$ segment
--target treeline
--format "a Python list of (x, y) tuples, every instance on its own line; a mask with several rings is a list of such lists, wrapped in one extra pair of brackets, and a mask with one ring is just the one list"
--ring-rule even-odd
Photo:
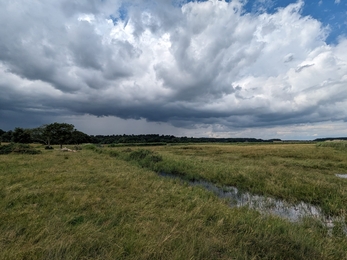
[(252, 138), (212, 138), (178, 137), (171, 135), (148, 134), (134, 135), (88, 135), (74, 128), (74, 125), (63, 123), (54, 123), (52, 124), (44, 125), (36, 128), (28, 129), (17, 127), (14, 130), (6, 131), (0, 129), (0, 141), (5, 142), (23, 143), (24, 144), (38, 142), (49, 146), (53, 144), (80, 144), (84, 143), (105, 144), (161, 144), (184, 143), (212, 143), (216, 142), (221, 143), (252, 142), (267, 142), (282, 141), (279, 139), (273, 139), (267, 140)]
[[(13, 130), (7, 131), (0, 129), (0, 141), (26, 144), (38, 142), (49, 146), (55, 144), (80, 144), (84, 143), (103, 144), (158, 144), (191, 143), (217, 143), (262, 142), (281, 142), (281, 139), (270, 139), (266, 140), (254, 138), (216, 138), (202, 137), (198, 138), (194, 137), (178, 137), (171, 135), (148, 134), (132, 135), (89, 135), (78, 130), (73, 125), (64, 123), (52, 123), (54, 124), (43, 125), (36, 128), (28, 129), (17, 127)], [(320, 142), (336, 140), (347, 140), (347, 137), (340, 137), (336, 138), (319, 138), (312, 141), (316, 142)]]
[(178, 137), (171, 135), (148, 134), (136, 135), (127, 135), (101, 135), (91, 136), (91, 143), (106, 144), (129, 143), (139, 144), (140, 143), (207, 143), (211, 143), (216, 142), (221, 143), (244, 142), (267, 142), (280, 141), (280, 139), (275, 139), (267, 140), (252, 138), (208, 138), (182, 137)]
[(328, 141), (341, 140), (347, 140), (347, 137), (339, 137), (333, 138), (330, 137), (326, 138), (318, 138), (313, 141), (320, 142)]
[(26, 144), (33, 143), (41, 143), (46, 145), (49, 147), (54, 144), (58, 144), (62, 146), (62, 144), (78, 144), (87, 143), (91, 142), (91, 137), (88, 135), (74, 128), (74, 125), (70, 124), (62, 123), (54, 123), (52, 124), (42, 125), (42, 126), (35, 128), (28, 129), (17, 127), (13, 130), (7, 131), (0, 129), (0, 141), (5, 142)]

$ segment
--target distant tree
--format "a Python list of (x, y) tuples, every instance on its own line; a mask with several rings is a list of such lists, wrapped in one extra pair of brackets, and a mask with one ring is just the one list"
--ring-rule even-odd
[(45, 144), (49, 147), (50, 147), (52, 143), (59, 144), (62, 149), (63, 142), (64, 143), (68, 143), (71, 141), (72, 133), (74, 129), (74, 126), (70, 124), (62, 123), (53, 123), (51, 124), (43, 125), (39, 127), (31, 129), (31, 137), (33, 141), (39, 142)]
[(48, 146), (52, 145), (51, 144), (51, 139), (47, 133), (46, 130), (46, 125), (42, 125), (42, 126), (35, 128), (31, 129), (31, 137), (34, 142), (37, 142), (45, 144)]
[(1, 137), (3, 142), (11, 142), (12, 140), (13, 131), (11, 130), (9, 131), (8, 131), (4, 133), (3, 133)]
[(57, 122), (44, 126), (44, 132), (43, 134), (47, 141), (47, 144), (49, 147), (52, 141), (60, 145), (60, 149), (64, 143), (69, 143), (72, 137), (72, 134), (74, 130), (74, 125), (65, 123), (55, 123)]
[(0, 144), (1, 146), (2, 136), (2, 135), (6, 133), (7, 132), (1, 129), (0, 130)]
[(32, 141), (30, 131), (29, 129), (25, 129), (17, 127), (17, 128), (14, 129), (12, 136), (12, 141), (16, 143), (31, 143)]
[(71, 139), (71, 143), (76, 144), (88, 143), (92, 141), (91, 140), (90, 136), (82, 132), (75, 129), (72, 133)]

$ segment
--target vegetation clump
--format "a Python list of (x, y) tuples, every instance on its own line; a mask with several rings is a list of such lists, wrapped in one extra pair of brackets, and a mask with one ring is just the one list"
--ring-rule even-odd
[(85, 144), (84, 146), (83, 144), (83, 149), (89, 150), (93, 150), (93, 151), (97, 149), (96, 145), (92, 144)]
[(331, 140), (323, 142), (319, 142), (315, 145), (318, 147), (331, 147), (338, 150), (347, 150), (347, 141), (345, 140)]
[(42, 152), (33, 148), (29, 145), (25, 144), (13, 143), (9, 143), (11, 144), (0, 146), (0, 154), (8, 154), (12, 153), (23, 154), (39, 154)]
[(12, 146), (14, 145), (10, 144), (7, 144), (9, 145), (1, 145), (0, 148), (0, 154), (8, 154), (12, 152)]
[(136, 161), (140, 166), (148, 168), (153, 170), (154, 168), (153, 166), (159, 162), (163, 161), (162, 156), (159, 155), (154, 153), (153, 151), (143, 149), (139, 149), (131, 152), (127, 155), (127, 160)]

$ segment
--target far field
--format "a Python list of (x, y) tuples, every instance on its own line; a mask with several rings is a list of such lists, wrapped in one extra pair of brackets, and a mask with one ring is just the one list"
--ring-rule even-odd
[(186, 180), (205, 180), (222, 187), (231, 185), (245, 191), (293, 202), (303, 201), (321, 207), (326, 215), (347, 217), (347, 179), (338, 178), (335, 174), (347, 173), (347, 150), (343, 145), (331, 143), (317, 144), (194, 144), (136, 147), (99, 147), (84, 144), (78, 152), (62, 152), (56, 146), (54, 150), (45, 150), (40, 145), (35, 146), (42, 154), (14, 154), (0, 155), (0, 259), (347, 259), (347, 238), (338, 225), (329, 236), (326, 227), (314, 219), (306, 219), (297, 223), (292, 223), (278, 217), (265, 215), (247, 208), (230, 208), (228, 201), (220, 199), (211, 192), (201, 187), (188, 185), (185, 181), (161, 177), (157, 173), (162, 172), (174, 174)]

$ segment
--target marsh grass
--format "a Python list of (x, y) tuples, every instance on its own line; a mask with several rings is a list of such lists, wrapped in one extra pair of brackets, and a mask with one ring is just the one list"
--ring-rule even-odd
[(331, 147), (335, 149), (347, 151), (347, 141), (343, 140), (335, 140), (331, 141), (319, 142), (315, 145), (317, 145), (317, 147)]
[[(152, 152), (152, 156), (161, 156), (161, 161), (149, 163), (150, 159), (146, 157), (146, 162), (141, 158), (133, 158), (141, 167), (146, 167), (157, 172), (164, 172), (178, 175), (185, 179), (192, 180), (205, 180), (220, 186), (235, 186), (239, 189), (261, 195), (269, 196), (295, 203), (302, 201), (320, 206), (327, 215), (346, 215), (347, 195), (347, 182), (336, 177), (335, 173), (347, 173), (347, 155), (346, 151), (334, 149), (333, 147), (323, 147), (312, 144), (255, 144), (250, 145), (189, 145), (145, 148), (147, 150), (135, 150), (131, 153), (142, 151)], [(121, 149), (117, 149), (120, 158), (132, 159), (129, 153), (122, 153)]]
[[(180, 181), (162, 178), (146, 168), (137, 163), (147, 157), (151, 168), (168, 162), (182, 161), (179, 171), (190, 169), (191, 165), (202, 170), (201, 163), (206, 167), (208, 160), (208, 153), (201, 158), (186, 158), (182, 153), (177, 157), (176, 150), (158, 150), (147, 152), (139, 152), (135, 149), (125, 150), (116, 150), (116, 156), (110, 156), (105, 150), (99, 151), (84, 149), (76, 153), (64, 153), (57, 149), (47, 151), (43, 150), (41, 155), (12, 154), (0, 156), (0, 259), (346, 259), (347, 245), (345, 237), (327, 237), (325, 228), (318, 223), (307, 221), (302, 224), (292, 224), (278, 218), (264, 216), (254, 211), (243, 208), (229, 208), (228, 203), (219, 199), (211, 193), (199, 187), (192, 187)], [(131, 155), (137, 157), (132, 161), (126, 161), (121, 157)], [(145, 154), (144, 158), (139, 160)]]

